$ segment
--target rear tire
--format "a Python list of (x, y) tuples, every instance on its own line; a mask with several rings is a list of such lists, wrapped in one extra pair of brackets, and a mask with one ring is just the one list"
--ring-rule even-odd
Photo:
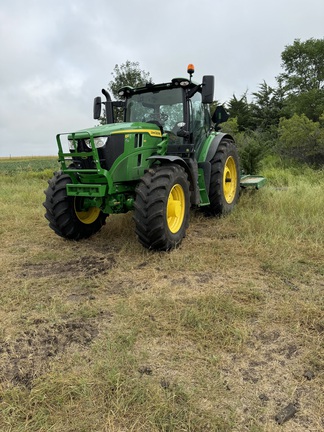
[(232, 140), (224, 137), (221, 141), (214, 156), (211, 161), (211, 176), (209, 194), (210, 205), (205, 209), (208, 214), (221, 216), (229, 213), (232, 211), (238, 200), (240, 187), (239, 182), (239, 160), (237, 148)]
[(91, 207), (86, 211), (82, 211), (82, 197), (67, 196), (66, 185), (71, 183), (71, 179), (68, 175), (61, 172), (56, 172), (51, 180), (49, 180), (49, 186), (45, 192), (46, 198), (43, 204), (46, 210), (45, 216), (49, 223), (50, 228), (58, 235), (67, 239), (78, 240), (87, 238), (98, 232), (105, 223), (106, 216), (98, 207)]
[(136, 233), (141, 244), (145, 247), (150, 249), (166, 251), (174, 248), (180, 244), (185, 235), (189, 222), (190, 195), (189, 186), (187, 175), (182, 167), (178, 165), (169, 165), (165, 166), (159, 166), (148, 171), (142, 178), (136, 189), (136, 197), (134, 205), (134, 214), (133, 218), (136, 225)]

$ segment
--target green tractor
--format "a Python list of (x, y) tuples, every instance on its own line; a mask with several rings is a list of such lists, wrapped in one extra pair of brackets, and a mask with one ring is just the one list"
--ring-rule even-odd
[[(238, 152), (232, 136), (218, 132), (218, 125), (227, 119), (227, 112), (219, 106), (211, 119), (209, 105), (213, 102), (214, 76), (204, 76), (201, 84), (192, 82), (193, 66), (188, 65), (189, 78), (173, 78), (170, 83), (150, 84), (140, 88), (124, 87), (118, 92), (122, 101), (112, 101), (108, 92), (102, 89), (106, 99), (103, 103), (100, 97), (94, 98), (94, 119), (100, 119), (101, 105), (105, 106), (107, 124), (67, 134), (57, 134), (58, 154), (61, 168), (49, 182), (44, 203), (46, 210), (45, 216), (55, 233), (67, 239), (78, 240), (90, 237), (101, 229), (108, 215), (132, 210), (139, 242), (146, 248), (165, 251), (175, 248), (185, 236), (189, 221), (190, 207), (201, 207), (207, 213), (213, 215), (224, 215), (230, 213), (238, 199), (240, 188), (249, 185), (260, 187), (264, 178), (240, 177)], [(123, 123), (116, 120), (123, 114)]]

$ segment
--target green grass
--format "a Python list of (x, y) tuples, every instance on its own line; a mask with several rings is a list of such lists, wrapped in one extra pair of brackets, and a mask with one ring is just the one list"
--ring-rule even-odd
[(17, 175), (25, 177), (29, 179), (36, 178), (46, 179), (51, 177), (53, 172), (59, 169), (58, 158), (56, 157), (27, 157), (23, 158), (19, 157), (15, 157), (11, 158), (0, 158), (0, 175), (3, 175), (15, 177)]
[(58, 167), (57, 157), (52, 156), (42, 157), (20, 157), (4, 158), (0, 158), (0, 174), (11, 174), (24, 173), (25, 171), (32, 172), (38, 172), (47, 169), (57, 169)]
[[(181, 247), (169, 253), (155, 253), (143, 249), (137, 241), (131, 214), (111, 216), (102, 230), (92, 238), (79, 242), (70, 242), (56, 236), (47, 225), (42, 204), (47, 183), (47, 172), (56, 170), (54, 157), (47, 165), (31, 158), (25, 166), (18, 160), (0, 160), (0, 231), (1, 239), (0, 260), (1, 287), (0, 310), (0, 430), (6, 432), (71, 431), (169, 431), (288, 431), (321, 430), (323, 415), (324, 305), (323, 301), (324, 251), (323, 199), (324, 175), (319, 171), (264, 167), (268, 182), (264, 189), (243, 193), (234, 212), (224, 219), (205, 218), (199, 211), (192, 211), (189, 229)], [(295, 416), (282, 426), (276, 424), (274, 416), (289, 403), (294, 403), (298, 410)], [(315, 374), (311, 381), (304, 377), (306, 370)]]

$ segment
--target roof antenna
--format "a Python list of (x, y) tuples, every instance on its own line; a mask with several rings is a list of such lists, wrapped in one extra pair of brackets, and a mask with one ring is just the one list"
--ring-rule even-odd
[(194, 72), (195, 71), (194, 66), (193, 64), (189, 64), (187, 68), (187, 72), (190, 76), (190, 82), (191, 84), (192, 76)]

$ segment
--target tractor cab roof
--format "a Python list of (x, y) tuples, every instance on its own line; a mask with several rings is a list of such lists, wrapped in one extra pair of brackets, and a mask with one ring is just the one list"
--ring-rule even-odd
[(150, 92), (157, 92), (161, 90), (165, 90), (177, 88), (181, 88), (194, 89), (199, 90), (199, 86), (201, 89), (201, 85), (186, 78), (172, 78), (171, 82), (158, 84), (148, 83), (145, 86), (141, 87), (134, 88), (130, 86), (126, 86), (121, 88), (118, 92), (119, 97), (126, 98), (130, 97), (135, 94), (138, 94)]

